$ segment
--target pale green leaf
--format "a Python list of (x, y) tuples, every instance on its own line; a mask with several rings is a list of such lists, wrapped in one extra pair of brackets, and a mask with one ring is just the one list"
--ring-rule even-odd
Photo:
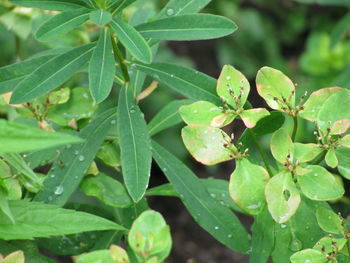
[(116, 261), (113, 263), (130, 263), (130, 260), (128, 255), (126, 251), (121, 247), (116, 245), (112, 245), (110, 248), (110, 252), (113, 260)]
[(326, 154), (325, 159), (326, 162), (329, 167), (333, 168), (337, 167), (338, 164), (338, 160), (336, 155), (336, 151), (333, 149), (329, 149)]
[(247, 128), (253, 128), (258, 122), (260, 120), (271, 114), (265, 109), (263, 108), (253, 108), (255, 109), (244, 110), (240, 115), (241, 118)]
[(7, 255), (2, 261), (1, 259), (1, 263), (24, 263), (25, 261), (25, 257), (23, 251), (17, 251)]
[(76, 259), (75, 263), (96, 263), (100, 262), (107, 263), (115, 263), (115, 261), (113, 259), (110, 251), (106, 249), (107, 250), (100, 250), (92, 251), (92, 252), (81, 255)]
[(294, 143), (294, 158), (300, 162), (309, 162), (313, 160), (320, 154), (324, 151), (324, 149), (320, 147), (319, 146), (319, 145), (311, 143), (306, 144), (298, 143)]
[(281, 163), (285, 163), (288, 159), (293, 160), (294, 150), (294, 146), (290, 136), (289, 135), (287, 131), (283, 128), (282, 128), (278, 130), (272, 135), (270, 149), (271, 147), (271, 152), (274, 158)]
[(339, 143), (340, 145), (345, 147), (350, 148), (350, 135), (347, 135), (345, 136), (339, 140)]
[(335, 214), (332, 210), (324, 208), (321, 208), (317, 209), (316, 214), (317, 220), (319, 225), (325, 232), (335, 234), (342, 235), (344, 232), (343, 220), (341, 219), (339, 215)]
[(347, 242), (347, 239), (343, 238), (335, 238), (331, 236), (328, 236), (321, 238), (315, 245), (313, 248), (318, 250), (326, 254), (329, 254), (336, 249), (337, 251), (341, 251), (343, 249)]
[(319, 251), (315, 249), (306, 249), (292, 255), (292, 256), (290, 259), (292, 263), (326, 263), (327, 261), (326, 257)]
[(346, 147), (338, 147), (336, 150), (336, 154), (338, 161), (338, 170), (342, 176), (343, 176), (348, 179), (350, 179), (350, 149)]
[(342, 119), (335, 121), (332, 127), (331, 128), (330, 134), (333, 135), (341, 135), (347, 132), (350, 128), (350, 119)]

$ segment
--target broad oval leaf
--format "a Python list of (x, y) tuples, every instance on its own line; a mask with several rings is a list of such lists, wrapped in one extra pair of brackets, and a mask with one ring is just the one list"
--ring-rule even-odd
[(336, 150), (336, 154), (338, 161), (338, 170), (342, 176), (348, 179), (350, 179), (350, 149), (346, 147), (338, 147)]
[(350, 128), (350, 119), (343, 119), (335, 121), (331, 129), (330, 134), (333, 135), (341, 135), (346, 133)]
[(320, 208), (316, 210), (316, 215), (319, 226), (326, 232), (334, 234), (340, 235), (344, 234), (344, 230), (343, 221), (340, 217), (339, 215), (335, 214), (332, 210), (324, 208)]
[[(263, 167), (256, 165), (252, 163), (246, 159), (241, 160), (236, 160), (236, 167), (230, 178), (230, 182), (229, 187), (230, 194), (235, 203), (243, 210), (252, 215), (256, 215), (260, 213), (264, 207), (265, 201), (265, 187), (269, 178), (269, 174)], [(250, 194), (246, 193), (250, 192)]]
[(135, 28), (115, 16), (110, 24), (115, 34), (117, 35), (118, 39), (130, 53), (133, 56), (138, 60), (145, 63), (152, 63), (152, 52), (149, 46), (146, 41), (138, 32)]
[(20, 152), (24, 152), (35, 151), (58, 146), (67, 144), (78, 143), (82, 142), (82, 139), (68, 134), (55, 132), (50, 132), (42, 130), (38, 128), (34, 128), (29, 126), (17, 123), (9, 122), (5, 120), (0, 120), (0, 152), (9, 153)]
[(250, 90), (250, 86), (249, 82), (245, 76), (239, 71), (233, 67), (229, 65), (225, 65), (222, 70), (217, 82), (216, 90), (218, 95), (222, 98), (230, 105), (237, 110), (241, 110), (247, 100)]
[(266, 200), (268, 205), (268, 208), (274, 220), (278, 223), (284, 223), (288, 221), (295, 213), (299, 206), (301, 200), (299, 192), (293, 181), (291, 174), (287, 173), (280, 173), (270, 179), (266, 186), (265, 191)]
[(236, 216), (226, 207), (218, 205), (216, 200), (212, 198), (200, 181), (190, 169), (186, 167), (183, 163), (161, 146), (154, 142), (153, 143), (153, 151), (155, 160), (177, 192), (190, 213), (201, 227), (202, 227), (212, 235), (219, 241), (230, 248), (243, 253), (247, 253), (249, 248), (248, 234)]
[(90, 231), (103, 230), (125, 230), (122, 226), (103, 218), (83, 212), (59, 208), (57, 206), (49, 205), (37, 202), (30, 202), (26, 200), (21, 200), (17, 201), (9, 201), (10, 207), (16, 221), (15, 224), (10, 223), (4, 216), (0, 215), (1, 218), (0, 223), (1, 230), (0, 234), (0, 238), (6, 240), (31, 239), (39, 237), (44, 237), (64, 235)]
[(306, 144), (298, 143), (294, 143), (294, 151), (295, 159), (299, 161), (300, 162), (309, 162), (313, 160), (320, 154), (324, 151), (324, 149), (320, 147), (319, 146), (319, 145), (311, 143)]
[(207, 14), (191, 14), (187, 15), (172, 16), (165, 18), (136, 26), (136, 28), (144, 37), (165, 40), (198, 40), (219, 38), (230, 34), (237, 30), (237, 25), (227, 18), (215, 15)]
[(259, 121), (267, 116), (271, 115), (270, 114), (265, 108), (256, 108), (252, 109), (244, 110), (240, 115), (241, 118), (247, 128), (253, 128)]
[(272, 135), (270, 149), (271, 147), (271, 152), (274, 158), (281, 163), (285, 163), (287, 159), (293, 160), (294, 150), (294, 146), (290, 136), (287, 131), (283, 128), (282, 128), (278, 130)]
[(315, 249), (306, 249), (292, 255), (292, 256), (290, 259), (292, 263), (325, 263), (328, 261), (326, 257), (319, 251)]
[(36, 38), (40, 41), (46, 41), (56, 37), (64, 34), (72, 30), (89, 19), (89, 9), (78, 9), (74, 10), (63, 12), (54, 16), (50, 19), (42, 24), (36, 32), (35, 34)]
[(207, 126), (187, 126), (182, 129), (182, 138), (185, 145), (188, 150), (191, 154), (197, 161), (202, 163), (206, 165), (213, 165), (222, 162), (230, 160), (234, 158), (232, 150), (224, 146), (227, 145), (233, 149), (234, 149), (234, 146), (230, 144), (230, 137), (220, 129)]
[(95, 196), (104, 203), (108, 205), (121, 208), (130, 206), (134, 203), (129, 196), (123, 184), (116, 180), (110, 177), (103, 174), (99, 174), (96, 176), (89, 177), (84, 179), (80, 185), (80, 187), (86, 195), (91, 196)]
[(101, 30), (100, 36), (95, 49), (93, 52), (91, 59), (89, 63), (89, 80), (91, 93), (96, 103), (102, 102), (109, 94), (112, 89), (115, 71), (115, 62), (113, 54), (111, 37), (110, 34), (110, 30), (107, 28), (103, 28), (105, 29)]
[(145, 64), (135, 62), (131, 65), (138, 70), (142, 71), (149, 75), (155, 79), (166, 85), (185, 96), (192, 99), (209, 101), (217, 105), (223, 104), (216, 94), (215, 90), (216, 80), (213, 78), (207, 75), (191, 69), (175, 65), (163, 63), (159, 63)]
[(149, 123), (148, 126), (149, 132), (151, 136), (155, 135), (163, 130), (173, 126), (181, 122), (182, 120), (179, 113), (179, 107), (181, 110), (181, 106), (187, 105), (193, 102), (192, 100), (175, 100), (166, 105), (161, 111), (157, 113)]
[(309, 171), (309, 172), (301, 176), (297, 176), (298, 183), (300, 187), (302, 192), (309, 198), (313, 200), (324, 201), (336, 199), (342, 197), (344, 193), (344, 189), (342, 185), (338, 182), (334, 176), (324, 168), (320, 166), (315, 165), (311, 165), (306, 167)]
[(88, 44), (83, 46), (75, 48), (61, 55), (52, 58), (30, 74), (17, 85), (10, 101), (11, 104), (20, 104), (29, 101), (42, 95), (56, 88), (62, 84), (88, 63), (95, 45), (93, 44)]
[(138, 202), (144, 195), (148, 185), (151, 167), (152, 155), (150, 138), (145, 120), (141, 111), (138, 106), (133, 103), (128, 93), (128, 84), (122, 87), (119, 95), (118, 114), (118, 130), (121, 153), (121, 161), (124, 181), (127, 189), (130, 195), (135, 202)]
[(325, 159), (326, 162), (328, 166), (332, 168), (336, 168), (338, 164), (338, 161), (335, 150), (333, 149), (329, 149), (326, 154)]
[(276, 101), (275, 98), (278, 98), (283, 101), (285, 99), (289, 103), (291, 107), (295, 107), (295, 87), (293, 83), (285, 74), (278, 70), (268, 67), (262, 67), (258, 72), (256, 79), (256, 83), (258, 92), (261, 97), (263, 97), (266, 102), (272, 109), (281, 110), (284, 104)]
[(225, 113), (224, 109), (221, 108), (210, 102), (204, 101), (199, 101), (192, 104), (186, 106), (182, 106), (179, 111), (182, 118), (186, 124), (193, 124), (210, 126), (219, 128), (225, 126), (234, 120), (235, 114), (231, 113)]
[(12, 3), (18, 5), (26, 7), (31, 7), (40, 8), (48, 10), (58, 10), (62, 11), (74, 9), (79, 9), (85, 7), (92, 7), (84, 0), (34, 0), (11, 0)]
[(95, 10), (91, 12), (90, 12), (89, 16), (90, 20), (96, 24), (96, 25), (101, 26), (102, 26), (108, 23), (112, 20), (112, 14), (104, 10)]

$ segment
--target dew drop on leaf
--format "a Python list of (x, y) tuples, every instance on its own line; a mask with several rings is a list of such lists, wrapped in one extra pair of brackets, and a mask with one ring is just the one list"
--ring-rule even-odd
[(58, 188), (57, 186), (54, 192), (55, 195), (60, 195), (64, 192), (64, 188), (62, 186), (58, 186)]
[(169, 16), (173, 16), (175, 14), (175, 10), (173, 8), (169, 8), (166, 10), (166, 14)]
[(85, 160), (85, 157), (82, 155), (80, 155), (78, 159), (80, 160), (78, 161), (82, 161), (81, 162)]
[(214, 229), (217, 230), (220, 228), (217, 226), (215, 226)]

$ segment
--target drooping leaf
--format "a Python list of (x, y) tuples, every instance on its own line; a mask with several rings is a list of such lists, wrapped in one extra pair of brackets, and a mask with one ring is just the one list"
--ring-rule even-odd
[(258, 92), (261, 97), (263, 97), (267, 104), (273, 109), (278, 110), (282, 110), (282, 105), (275, 100), (275, 97), (281, 100), (286, 100), (293, 108), (295, 105), (295, 87), (292, 81), (285, 75), (281, 71), (268, 67), (262, 67), (258, 72), (256, 79), (256, 83)]
[(130, 195), (135, 202), (139, 201), (144, 195), (148, 185), (150, 173), (152, 156), (150, 137), (148, 131), (147, 126), (142, 113), (138, 106), (133, 102), (128, 93), (128, 84), (123, 86), (119, 94), (118, 115), (118, 126), (119, 140), (121, 152), (121, 159), (123, 174), (125, 185)]
[(263, 108), (253, 108), (255, 109), (244, 110), (240, 115), (241, 118), (247, 128), (254, 128), (258, 121), (267, 116), (271, 114), (265, 109)]
[(231, 113), (225, 113), (224, 110), (212, 103), (207, 101), (199, 101), (192, 104), (186, 106), (182, 106), (179, 111), (182, 118), (185, 122), (190, 125), (194, 124), (201, 125), (210, 126), (219, 128), (225, 126), (234, 120), (235, 114)]
[(126, 190), (122, 183), (110, 177), (103, 174), (98, 174), (97, 176), (89, 177), (83, 180), (80, 187), (86, 195), (91, 196), (95, 196), (104, 203), (111, 206), (118, 207), (127, 207), (132, 205), (133, 203)]
[[(197, 161), (202, 163), (206, 165), (212, 165), (233, 159), (234, 157), (233, 153), (231, 149), (235, 149), (233, 145), (230, 144), (230, 137), (220, 129), (207, 126), (187, 126), (182, 129), (182, 138), (185, 145), (188, 150), (191, 154)], [(230, 146), (230, 149), (224, 146), (226, 145)]]
[(91, 59), (89, 63), (89, 74), (90, 90), (95, 102), (98, 103), (102, 102), (109, 94), (112, 89), (115, 71), (115, 62), (112, 49), (112, 44), (110, 36), (110, 30), (107, 28), (103, 28), (105, 29), (101, 30), (100, 36), (95, 49), (92, 55)]
[(299, 112), (299, 116), (310, 121), (315, 122), (317, 119), (318, 114), (321, 107), (328, 98), (332, 95), (341, 90), (341, 88), (337, 87), (331, 87), (329, 88), (324, 88), (316, 91), (311, 94), (304, 105), (304, 109), (303, 110)]
[(55, 147), (67, 144), (78, 143), (82, 141), (82, 139), (68, 134), (55, 132), (50, 132), (42, 130), (38, 128), (34, 128), (29, 126), (17, 123), (9, 122), (5, 120), (0, 120), (0, 152), (9, 153), (22, 152), (35, 151), (48, 148)]
[(100, 217), (82, 212), (59, 208), (57, 206), (49, 205), (37, 202), (30, 202), (26, 200), (21, 200), (17, 201), (10, 201), (9, 203), (16, 222), (15, 224), (10, 223), (7, 219), (0, 215), (1, 218), (0, 223), (1, 230), (0, 234), (0, 238), (5, 240), (28, 239), (39, 237), (47, 237), (55, 235), (60, 235), (73, 234), (83, 232), (99, 230), (108, 230), (112, 229), (119, 230), (124, 230), (124, 228), (115, 223)]
[(116, 122), (115, 109), (110, 109), (100, 114), (87, 126), (79, 132), (79, 137), (83, 138), (85, 142), (81, 144), (73, 145), (67, 145), (67, 147), (61, 151), (59, 156), (54, 163), (44, 182), (44, 189), (35, 196), (34, 200), (63, 206), (72, 194), (78, 187), (85, 174), (95, 157), (110, 128), (117, 123)]
[(311, 161), (324, 151), (324, 149), (320, 147), (316, 144), (310, 143), (306, 144), (298, 143), (294, 143), (294, 149), (295, 159), (301, 162), (307, 162)]
[[(218, 95), (223, 98), (226, 102), (234, 108), (239, 109), (243, 107), (247, 100), (250, 90), (250, 86), (249, 82), (244, 75), (233, 67), (229, 65), (225, 65), (222, 70), (217, 82), (217, 86), (216, 90)], [(239, 102), (237, 106), (237, 101), (233, 98), (236, 97)]]
[(48, 10), (58, 10), (62, 11), (74, 9), (79, 9), (85, 7), (91, 7), (83, 0), (11, 0), (12, 3), (18, 5), (26, 7), (31, 7), (40, 8)]
[[(265, 187), (269, 178), (269, 174), (263, 167), (256, 165), (252, 163), (246, 159), (241, 160), (236, 160), (236, 167), (230, 178), (230, 183), (229, 188), (230, 194), (235, 203), (243, 210), (252, 215), (256, 215), (261, 212), (265, 205)], [(248, 192), (251, 192), (251, 194), (247, 195)]]
[(343, 220), (341, 219), (339, 215), (335, 214), (332, 210), (324, 208), (320, 208), (316, 210), (316, 215), (319, 226), (326, 232), (334, 234), (342, 235), (344, 232)]
[(158, 20), (139, 25), (135, 28), (146, 38), (151, 38), (165, 40), (198, 40), (219, 38), (230, 34), (237, 30), (237, 25), (229, 19), (220, 16), (208, 14), (192, 14), (190, 15), (186, 15), (172, 16)]
[(135, 62), (132, 66), (139, 70), (144, 72), (162, 83), (175, 90), (187, 97), (192, 99), (199, 100), (203, 100), (211, 102), (217, 105), (221, 105), (222, 104), (220, 100), (217, 96), (215, 91), (215, 87), (216, 83), (215, 79), (207, 75), (191, 69), (175, 65), (163, 63), (153, 63), (149, 65)]
[(91, 12), (90, 12), (89, 16), (90, 20), (94, 22), (96, 25), (101, 26), (102, 26), (108, 23), (112, 20), (112, 14), (104, 10), (95, 10)]
[(312, 165), (305, 167), (310, 171), (302, 176), (298, 176), (297, 179), (302, 192), (309, 198), (313, 200), (324, 201), (331, 200), (339, 198), (344, 194), (344, 190), (343, 186), (339, 183), (333, 175), (324, 168), (320, 166), (315, 165)]
[(249, 246), (248, 236), (246, 231), (237, 218), (227, 207), (219, 206), (206, 190), (199, 180), (193, 173), (193, 172), (174, 156), (162, 147), (154, 142), (153, 143), (153, 149), (154, 157), (156, 161), (182, 199), (183, 202), (191, 214), (201, 227), (202, 227), (212, 235), (219, 241), (232, 249), (234, 249), (243, 253), (247, 253)]
[(89, 9), (82, 9), (72, 10), (63, 12), (54, 16), (50, 19), (43, 23), (35, 33), (35, 37), (40, 41), (46, 41), (67, 33), (83, 23), (89, 18)]
[(26, 102), (38, 97), (54, 89), (62, 84), (88, 63), (95, 45), (93, 44), (88, 44), (83, 46), (75, 48), (74, 49), (63, 54), (55, 57), (49, 60), (22, 80), (16, 87), (10, 102), (12, 104), (18, 104)]
[(124, 46), (131, 54), (133, 56), (138, 60), (145, 63), (152, 63), (152, 52), (149, 46), (146, 41), (135, 28), (115, 16), (110, 24), (114, 32), (117, 36), (120, 41)]
[(285, 163), (287, 159), (287, 158), (292, 160), (293, 159), (294, 151), (294, 146), (292, 141), (291, 138), (288, 133), (285, 129), (281, 128), (274, 133), (271, 139), (271, 152), (274, 158), (281, 163)]
[(181, 106), (187, 105), (193, 102), (192, 100), (175, 100), (166, 105), (160, 112), (158, 112), (148, 124), (148, 129), (151, 136), (155, 135), (163, 130), (173, 126), (181, 122), (182, 120), (179, 113), (179, 109), (181, 109)]
[(268, 208), (274, 220), (278, 223), (284, 223), (288, 221), (295, 213), (299, 206), (301, 200), (299, 192), (293, 181), (291, 174), (287, 173), (279, 173), (270, 179), (266, 186), (265, 191), (266, 200), (268, 205)]
[(306, 249), (292, 255), (292, 256), (290, 259), (292, 263), (306, 263), (304, 262), (313, 263), (323, 263), (327, 262), (327, 260), (323, 254), (319, 251), (315, 249)]

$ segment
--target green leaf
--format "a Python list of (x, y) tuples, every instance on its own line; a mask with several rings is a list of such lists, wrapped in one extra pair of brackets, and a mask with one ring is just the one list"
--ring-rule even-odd
[(138, 202), (144, 195), (148, 185), (150, 173), (152, 156), (150, 136), (149, 137), (147, 126), (142, 113), (138, 106), (132, 102), (128, 93), (128, 84), (123, 86), (119, 94), (118, 115), (118, 130), (121, 153), (121, 159), (124, 182), (127, 189), (130, 195), (135, 202)]
[(345, 136), (339, 140), (339, 145), (349, 148), (350, 148), (350, 135), (347, 135)]
[(114, 261), (116, 261), (113, 263), (130, 263), (130, 261), (129, 257), (127, 253), (122, 247), (114, 245), (113, 244), (110, 248), (111, 255)]
[(83, 46), (75, 48), (61, 55), (55, 57), (49, 60), (22, 80), (16, 87), (10, 102), (12, 104), (18, 104), (26, 102), (38, 97), (56, 88), (62, 84), (72, 76), (84, 66), (86, 65), (90, 58), (95, 44), (88, 44)]
[(85, 143), (74, 145), (67, 145), (67, 147), (61, 151), (59, 156), (54, 163), (44, 182), (44, 189), (35, 196), (34, 200), (63, 206), (67, 201), (71, 195), (78, 187), (85, 174), (95, 157), (109, 130), (116, 122), (115, 109), (110, 109), (100, 114), (87, 126), (79, 132), (79, 136), (85, 140)]
[(3, 263), (24, 263), (25, 261), (25, 259), (23, 251), (18, 251), (14, 252), (8, 255), (2, 260), (0, 261)]
[(210, 126), (219, 128), (227, 125), (235, 119), (235, 114), (231, 113), (227, 113), (221, 108), (210, 102), (204, 101), (199, 101), (192, 104), (186, 106), (182, 106), (179, 111), (182, 118), (188, 125), (193, 124)]
[(202, 227), (212, 235), (219, 241), (230, 248), (244, 253), (248, 252), (249, 246), (248, 235), (236, 216), (226, 207), (218, 205), (216, 201), (212, 198), (195, 174), (174, 156), (154, 141), (153, 146), (154, 157), (159, 166), (165, 174), (170, 182), (181, 197), (183, 202), (191, 214), (201, 227)]
[[(250, 90), (250, 86), (249, 82), (244, 75), (233, 67), (229, 65), (225, 65), (222, 70), (217, 82), (217, 86), (216, 90), (218, 95), (222, 98), (230, 105), (237, 110), (242, 109), (247, 100)], [(238, 101), (239, 101), (238, 106), (234, 97), (237, 97)]]
[(283, 104), (276, 102), (274, 98), (276, 97), (281, 100), (285, 99), (293, 108), (295, 105), (295, 87), (292, 81), (285, 75), (281, 71), (268, 67), (262, 67), (258, 72), (256, 79), (256, 83), (258, 92), (261, 97), (263, 97), (267, 104), (273, 109), (278, 110), (282, 109)]
[(139, 25), (135, 28), (146, 38), (151, 38), (163, 40), (198, 40), (219, 38), (230, 34), (237, 30), (237, 25), (227, 18), (215, 15), (207, 14), (192, 14), (188, 15), (173, 16), (166, 18)]
[(350, 29), (350, 15), (348, 12), (348, 14), (343, 16), (336, 24), (333, 28), (331, 34), (331, 42), (330, 44), (331, 48), (335, 48), (336, 45), (341, 41), (343, 37)]
[(110, 32), (108, 28), (103, 28), (105, 29), (101, 30), (100, 36), (95, 49), (92, 55), (89, 65), (89, 74), (90, 90), (95, 102), (98, 103), (102, 102), (109, 94), (112, 89), (115, 71), (115, 62), (113, 54), (111, 38), (110, 37)]
[(9, 153), (34, 151), (58, 146), (73, 143), (78, 143), (82, 141), (82, 139), (68, 134), (55, 132), (50, 132), (42, 130), (38, 128), (34, 128), (29, 126), (17, 123), (9, 122), (2, 119), (0, 122), (0, 152), (7, 152)]
[(9, 203), (5, 192), (4, 189), (0, 188), (0, 209), (3, 214), (13, 223), (15, 223), (15, 220), (9, 206)]
[(275, 223), (266, 207), (260, 214), (255, 217), (254, 222), (252, 226), (252, 250), (250, 256), (249, 263), (265, 263), (267, 262), (272, 251), (273, 251), (275, 239)]
[(172, 245), (172, 241), (170, 233), (170, 229), (161, 214), (157, 212), (149, 210), (142, 213), (133, 223), (128, 236), (128, 242), (130, 246), (136, 254), (141, 261), (155, 257), (161, 262), (167, 258), (170, 252)]
[(333, 126), (331, 128), (330, 134), (333, 135), (341, 135), (347, 132), (350, 128), (350, 119), (342, 119), (334, 122)]
[(290, 259), (292, 263), (306, 263), (304, 262), (311, 263), (326, 263), (327, 261), (326, 257), (319, 251), (315, 249), (306, 249), (299, 252), (295, 253), (294, 253)]
[(111, 2), (107, 9), (109, 9), (113, 11), (113, 15), (120, 13), (120, 12), (128, 6), (135, 2), (137, 0), (120, 0), (116, 1), (109, 1)]
[[(261, 212), (265, 205), (265, 187), (269, 178), (269, 174), (263, 167), (256, 165), (252, 163), (246, 159), (241, 160), (236, 160), (236, 167), (230, 178), (230, 183), (229, 188), (230, 194), (235, 203), (244, 211), (251, 215), (256, 215)], [(252, 194), (247, 195), (248, 191)]]
[(287, 173), (280, 173), (270, 179), (266, 186), (265, 191), (266, 200), (268, 205), (268, 208), (274, 220), (278, 223), (284, 223), (288, 221), (295, 213), (299, 206), (301, 200), (299, 192), (293, 181), (291, 174)]
[(37, 202), (30, 202), (26, 200), (21, 200), (19, 201), (9, 201), (10, 207), (16, 221), (16, 224), (9, 223), (7, 219), (0, 215), (0, 226), (1, 230), (0, 234), (0, 238), (6, 240), (25, 239), (29, 239), (41, 237), (47, 237), (57, 235), (64, 235), (97, 230), (108, 230), (112, 229), (119, 230), (124, 230), (124, 228), (115, 223), (100, 217), (90, 214), (66, 209), (58, 208), (57, 206), (49, 205)]
[(95, 263), (99, 262), (108, 263), (115, 263), (115, 262), (112, 257), (111, 252), (108, 250), (97, 250), (86, 254), (81, 255), (77, 258), (75, 262), (78, 263)]
[(271, 147), (271, 152), (274, 158), (281, 163), (285, 163), (288, 159), (293, 160), (294, 150), (294, 146), (290, 136), (289, 135), (287, 131), (283, 128), (282, 128), (278, 130), (272, 135), (270, 149)]
[(299, 116), (310, 121), (315, 122), (317, 119), (318, 114), (322, 106), (329, 97), (334, 94), (341, 90), (341, 88), (337, 87), (332, 87), (328, 88), (324, 88), (316, 91), (312, 93), (303, 106), (305, 106), (303, 110), (299, 112), (298, 116)]
[(336, 150), (336, 154), (338, 161), (338, 170), (342, 176), (343, 176), (348, 179), (350, 179), (350, 149), (348, 148), (342, 147), (338, 147)]
[(329, 254), (336, 250), (337, 251), (341, 251), (344, 247), (347, 242), (347, 239), (343, 238), (336, 238), (329, 236), (328, 236), (321, 238), (315, 245), (313, 248), (316, 249), (325, 254)]
[(329, 149), (326, 154), (325, 159), (326, 162), (329, 167), (333, 168), (337, 167), (338, 163), (338, 161), (335, 150), (333, 149)]
[(159, 15), (160, 18), (171, 16), (175, 16), (179, 15), (195, 13), (199, 11), (207, 5), (212, 0), (170, 0), (160, 12)]
[(339, 215), (335, 214), (332, 210), (324, 208), (320, 208), (316, 210), (316, 215), (319, 226), (326, 232), (334, 234), (343, 235), (344, 231), (343, 221), (340, 217)]
[(179, 113), (179, 107), (181, 110), (181, 106), (187, 105), (193, 102), (193, 100), (175, 100), (166, 105), (160, 112), (159, 111), (148, 124), (148, 126), (149, 134), (152, 136), (160, 132), (181, 122), (182, 120)]
[(247, 128), (253, 128), (258, 122), (259, 121), (267, 116), (271, 115), (270, 114), (266, 109), (262, 108), (253, 108), (255, 109), (244, 110), (240, 115), (241, 118)]
[(337, 181), (335, 177), (324, 168), (320, 166), (315, 165), (311, 165), (306, 167), (309, 171), (309, 172), (301, 176), (297, 176), (298, 183), (300, 187), (302, 192), (309, 198), (313, 200), (324, 201), (336, 199), (342, 197), (344, 193), (344, 189), (342, 185)]
[(89, 18), (89, 9), (79, 9), (63, 12), (54, 16), (50, 19), (43, 23), (35, 33), (35, 37), (40, 41), (47, 41), (64, 34), (67, 33), (83, 23)]
[(80, 187), (86, 195), (91, 196), (95, 196), (104, 203), (111, 206), (118, 207), (127, 207), (132, 205), (133, 203), (126, 190), (122, 183), (110, 177), (103, 174), (98, 174), (97, 176), (89, 177), (83, 180)]
[(294, 158), (300, 162), (309, 162), (313, 160), (320, 154), (325, 150), (316, 144), (310, 143), (306, 144), (298, 143), (294, 143)]
[(130, 53), (133, 56), (138, 60), (145, 63), (152, 63), (152, 52), (149, 46), (146, 41), (135, 28), (116, 17), (115, 16), (110, 24), (115, 34), (117, 35), (118, 39)]
[(58, 10), (62, 11), (74, 9), (79, 9), (85, 7), (91, 7), (83, 0), (10, 0), (13, 4), (22, 6), (27, 7), (31, 7), (40, 8), (48, 10)]
[(95, 23), (95, 24), (99, 26), (103, 26), (108, 23), (112, 20), (112, 14), (104, 10), (93, 10), (95, 11), (91, 11), (89, 15), (90, 20)]
[[(182, 138), (185, 145), (187, 149), (196, 160), (206, 165), (212, 165), (233, 159), (234, 155), (232, 149), (234, 150), (234, 146), (230, 144), (231, 138), (225, 133), (220, 129), (207, 126), (187, 126), (182, 129)], [(224, 145), (228, 145), (231, 149), (229, 149)]]
[(144, 72), (160, 82), (177, 91), (183, 95), (189, 98), (197, 100), (203, 100), (211, 102), (217, 105), (221, 105), (222, 103), (216, 94), (215, 90), (216, 80), (213, 78), (207, 75), (191, 69), (175, 65), (163, 63), (159, 63), (145, 64), (135, 62), (131, 65), (136, 69)]
[(120, 153), (120, 148), (118, 140), (115, 140), (111, 142), (109, 141), (105, 142), (101, 147), (97, 155), (98, 158), (104, 163), (109, 166), (111, 166), (117, 169), (121, 166)]

